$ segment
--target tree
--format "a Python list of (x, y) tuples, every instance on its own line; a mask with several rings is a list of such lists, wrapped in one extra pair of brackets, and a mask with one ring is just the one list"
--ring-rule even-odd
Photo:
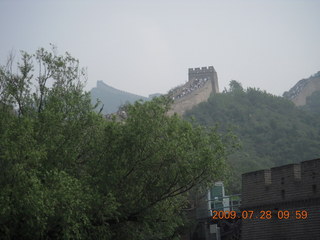
[(136, 239), (144, 239), (148, 237), (152, 239), (160, 239), (174, 233), (176, 227), (183, 225), (183, 219), (182, 210), (186, 205), (188, 198), (188, 190), (195, 188), (204, 188), (215, 180), (223, 178), (224, 160), (224, 146), (215, 131), (208, 132), (199, 127), (193, 127), (190, 123), (183, 121), (177, 116), (170, 117), (165, 114), (169, 108), (169, 100), (165, 98), (158, 98), (146, 103), (137, 102), (133, 105), (128, 105), (126, 109), (128, 116), (125, 122), (108, 122), (97, 151), (103, 153), (95, 164), (91, 175), (95, 176), (95, 185), (104, 186), (101, 190), (106, 194), (112, 194), (118, 201), (119, 206), (117, 219), (107, 220), (116, 233), (119, 239)]
[[(0, 221), (0, 238), (18, 239), (67, 238), (80, 238), (87, 226), (88, 220), (87, 212), (90, 206), (91, 192), (88, 185), (82, 180), (83, 168), (81, 164), (81, 153), (83, 146), (93, 137), (92, 130), (98, 118), (92, 111), (89, 95), (83, 92), (82, 80), (86, 73), (79, 66), (78, 61), (67, 53), (63, 56), (56, 55), (55, 49), (50, 52), (40, 48), (33, 56), (22, 51), (22, 59), (18, 64), (18, 73), (14, 72), (14, 58), (10, 57), (6, 66), (1, 66), (0, 71), (0, 165), (2, 172), (0, 179), (0, 204), (1, 208)], [(39, 74), (34, 74), (36, 66)]]
[(231, 80), (229, 84), (229, 92), (232, 92), (237, 93), (242, 92), (244, 91), (242, 86), (241, 83), (240, 83), (235, 80)]
[(12, 72), (13, 58), (7, 65), (0, 68), (0, 167), (2, 171), (0, 178), (0, 239), (172, 239), (178, 235), (178, 230), (185, 222), (184, 209), (188, 201), (190, 191), (204, 190), (215, 181), (224, 177), (225, 169), (224, 160), (226, 152), (220, 136), (215, 129), (206, 129), (182, 120), (177, 116), (169, 117), (166, 113), (170, 106), (170, 100), (164, 97), (156, 98), (149, 102), (137, 102), (133, 105), (126, 105), (127, 118), (123, 121), (109, 121), (93, 111), (89, 95), (83, 91), (83, 80), (85, 73), (79, 66), (79, 62), (68, 54), (58, 56), (55, 49), (50, 52), (40, 48), (34, 55), (22, 52), (22, 60), (18, 65), (19, 73)]

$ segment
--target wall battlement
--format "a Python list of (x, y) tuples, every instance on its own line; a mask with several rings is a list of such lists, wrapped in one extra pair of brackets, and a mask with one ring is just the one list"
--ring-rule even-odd
[(264, 170), (246, 173), (242, 175), (242, 203), (243, 207), (252, 207), (270, 204), (307, 199), (320, 197), (320, 159), (316, 159), (314, 160), (304, 161), (299, 164), (291, 164)]
[(189, 68), (188, 71), (188, 81), (191, 82), (195, 80), (196, 79), (206, 79), (211, 80), (212, 88), (212, 92), (217, 93), (219, 92), (218, 80), (217, 73), (212, 65), (208, 67), (194, 68)]
[[(246, 173), (242, 175), (242, 203), (241, 207), (242, 211), (250, 211), (254, 213), (254, 217), (247, 219), (242, 219), (242, 226), (241, 235), (242, 239), (257, 239), (261, 240), (280, 239), (288, 239), (292, 240), (307, 239), (320, 239), (320, 180), (320, 158), (315, 160), (304, 161), (298, 164), (291, 164), (264, 170)], [(261, 218), (261, 214), (268, 211), (270, 218)], [(287, 212), (287, 218), (281, 218), (281, 212)], [(305, 217), (302, 219), (298, 213), (305, 212)]]
[(192, 73), (204, 73), (215, 72), (215, 70), (213, 66), (208, 66), (210, 67), (193, 68), (189, 68), (188, 70), (189, 74)]

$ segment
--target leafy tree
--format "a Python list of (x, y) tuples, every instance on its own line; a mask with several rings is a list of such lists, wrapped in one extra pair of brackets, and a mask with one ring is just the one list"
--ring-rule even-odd
[[(83, 93), (81, 79), (85, 75), (83, 70), (79, 68), (78, 61), (68, 54), (61, 56), (40, 48), (33, 56), (22, 51), (22, 60), (17, 64), (19, 72), (14, 74), (14, 59), (10, 57), (7, 65), (0, 68), (0, 87), (1, 91), (0, 102), (1, 109), (0, 120), (0, 163), (3, 174), (0, 178), (1, 191), (0, 196), (0, 203), (2, 211), (0, 219), (0, 232), (1, 238), (14, 239), (21, 238), (25, 239), (60, 238), (80, 238), (88, 223), (87, 211), (90, 205), (90, 195), (89, 186), (80, 178), (83, 166), (79, 163), (81, 154), (81, 148), (90, 138), (89, 133), (97, 117), (93, 115), (90, 99), (88, 94)], [(38, 73), (35, 77), (33, 60), (37, 63)], [(51, 88), (47, 85), (50, 80)]]
[(238, 82), (234, 80), (231, 80), (229, 85), (230, 91), (228, 92), (236, 93), (243, 92), (243, 88), (241, 84), (241, 83)]
[(14, 59), (10, 58), (7, 65), (0, 68), (0, 165), (2, 172), (0, 179), (0, 239), (173, 239), (178, 237), (180, 228), (186, 223), (185, 208), (190, 198), (190, 192), (202, 191), (215, 181), (224, 177), (226, 148), (220, 136), (215, 129), (205, 129), (182, 120), (176, 116), (169, 117), (166, 113), (170, 105), (170, 101), (163, 97), (145, 103), (139, 102), (124, 107), (128, 117), (123, 121), (108, 121), (94, 111), (88, 94), (83, 91), (83, 82), (86, 76), (85, 71), (79, 67), (79, 62), (68, 53), (59, 56), (54, 48), (52, 52), (41, 49), (32, 55), (22, 52), (22, 58), (18, 65), (18, 73), (13, 72)]

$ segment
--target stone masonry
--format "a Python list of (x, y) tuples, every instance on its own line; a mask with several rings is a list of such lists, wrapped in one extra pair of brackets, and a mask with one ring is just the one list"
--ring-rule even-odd
[[(246, 219), (242, 218), (242, 240), (258, 239), (263, 240), (271, 239), (275, 240), (314, 239), (320, 239), (320, 158), (313, 160), (305, 161), (298, 164), (291, 164), (260, 171), (250, 172), (242, 175), (242, 211), (253, 211), (253, 215), (251, 219)], [(278, 217), (279, 211), (287, 211), (291, 214), (288, 219), (281, 219)], [(262, 219), (263, 211), (271, 211), (271, 219)], [(299, 219), (301, 216), (299, 211), (304, 211), (308, 213), (307, 219)]]
[(306, 101), (307, 97), (311, 96), (313, 92), (318, 91), (320, 90), (320, 71), (309, 78), (300, 80), (297, 84), (288, 91), (283, 94), (284, 97), (291, 100), (296, 106), (302, 106), (306, 104)]
[(213, 66), (197, 68), (189, 68), (188, 73), (188, 82), (182, 86), (180, 86), (170, 91), (169, 94), (173, 99), (174, 101), (172, 108), (168, 113), (170, 115), (176, 113), (181, 116), (186, 112), (184, 111), (190, 110), (194, 106), (202, 102), (207, 101), (211, 93), (218, 93), (219, 91), (217, 74)]

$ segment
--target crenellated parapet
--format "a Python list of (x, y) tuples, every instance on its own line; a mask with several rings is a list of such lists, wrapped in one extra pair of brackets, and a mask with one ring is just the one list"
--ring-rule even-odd
[(208, 73), (215, 72), (215, 70), (213, 66), (208, 66), (210, 67), (193, 68), (189, 68), (188, 70), (189, 74), (193, 74)]
[(188, 71), (188, 81), (190, 82), (202, 80), (204, 79), (205, 81), (210, 80), (212, 85), (212, 92), (217, 93), (219, 92), (218, 80), (217, 73), (212, 65), (208, 67), (194, 68), (189, 68)]
[(298, 164), (291, 164), (264, 170), (246, 173), (242, 175), (242, 204), (243, 208), (260, 206), (270, 204), (289, 202), (315, 198), (320, 198), (320, 159), (316, 159), (314, 160), (305, 161)]

